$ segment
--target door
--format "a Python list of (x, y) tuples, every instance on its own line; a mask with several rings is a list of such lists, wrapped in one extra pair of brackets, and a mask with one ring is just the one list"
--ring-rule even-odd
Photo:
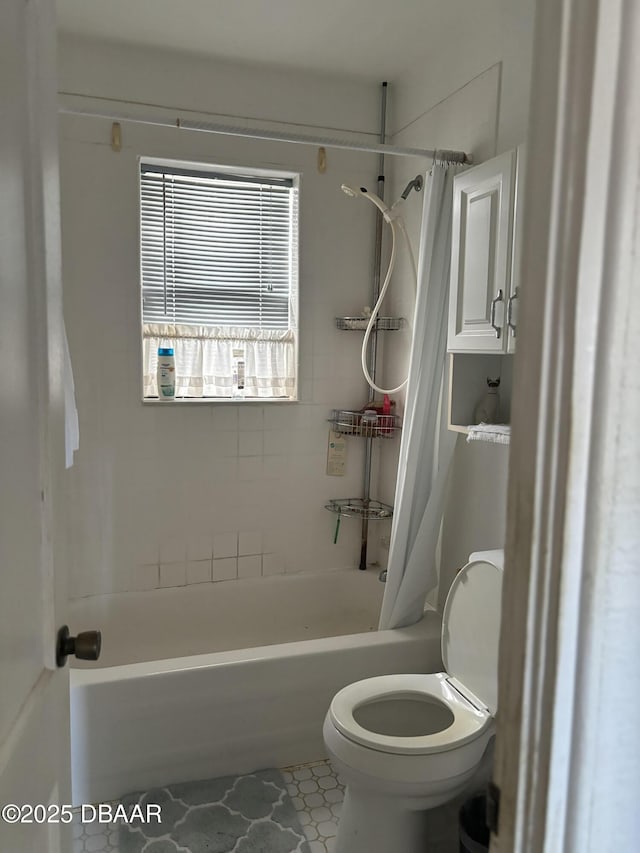
[[(55, 635), (66, 597), (57, 567), (62, 553), (55, 497), (63, 473), (64, 455), (62, 396), (62, 337), (55, 66), (55, 5), (48, 0), (1, 0), (0, 15), (0, 361), (2, 376), (0, 407), (0, 691), (0, 806), (69, 803), (68, 674), (55, 666)], [(56, 817), (56, 808), (47, 812), (24, 809), (17, 815), (32, 822), (17, 822), (10, 808), (0, 820), (0, 850), (10, 853), (50, 853), (71, 850), (69, 826), (42, 820)]]
[(509, 151), (456, 177), (454, 183), (451, 274), (448, 349), (457, 352), (502, 352), (506, 350), (505, 331), (506, 303), (509, 296), (515, 151)]

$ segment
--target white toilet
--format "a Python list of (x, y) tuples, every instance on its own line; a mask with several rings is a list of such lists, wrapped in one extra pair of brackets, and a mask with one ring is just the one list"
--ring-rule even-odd
[(347, 686), (336, 694), (327, 713), (323, 733), (330, 759), (345, 782), (346, 792), (339, 823), (336, 853), (424, 853), (428, 839), (427, 811), (461, 794), (477, 768), (494, 731), (494, 717), (497, 707), (497, 671), (503, 562), (503, 551), (474, 552), (456, 577), (448, 593), (443, 616), (441, 645), (444, 673), (387, 675), (365, 679)]

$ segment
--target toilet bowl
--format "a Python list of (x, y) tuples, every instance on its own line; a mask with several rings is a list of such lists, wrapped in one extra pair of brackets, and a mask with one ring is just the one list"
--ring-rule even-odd
[(327, 752), (346, 786), (335, 853), (424, 853), (428, 839), (428, 810), (458, 796), (474, 775), (494, 733), (494, 717), (497, 707), (497, 669), (503, 560), (503, 551), (474, 552), (455, 578), (447, 596), (443, 616), (441, 643), (444, 672), (425, 674), (399, 674), (369, 678), (348, 685), (335, 695), (325, 719), (323, 733)]

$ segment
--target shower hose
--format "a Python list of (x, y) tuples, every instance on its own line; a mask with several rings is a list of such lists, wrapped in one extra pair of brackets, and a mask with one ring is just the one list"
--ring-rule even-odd
[(372, 378), (367, 365), (367, 350), (370, 337), (374, 328), (392, 276), (395, 265), (397, 252), (397, 231), (400, 230), (406, 242), (412, 270), (414, 286), (414, 294), (417, 294), (417, 273), (414, 256), (409, 238), (403, 221), (399, 213), (394, 210), (395, 206), (391, 208), (379, 208), (385, 220), (390, 226), (392, 239), (390, 257), (384, 280), (376, 303), (370, 316), (363, 340), (361, 355), (362, 369), (366, 380), (372, 389), (384, 395), (389, 395), (400, 391), (407, 383), (408, 377), (397, 387), (389, 389), (384, 389), (378, 386)]

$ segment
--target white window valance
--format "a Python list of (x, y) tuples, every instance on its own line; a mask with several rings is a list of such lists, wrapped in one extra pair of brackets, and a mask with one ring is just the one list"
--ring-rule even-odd
[(296, 339), (292, 329), (254, 329), (245, 327), (156, 324), (143, 324), (143, 365), (144, 397), (157, 397), (157, 352), (159, 347), (173, 347), (176, 361), (176, 397), (203, 398), (210, 397), (229, 398), (234, 397), (234, 350), (242, 350), (245, 364), (245, 397), (266, 398), (291, 398), (295, 396)]

